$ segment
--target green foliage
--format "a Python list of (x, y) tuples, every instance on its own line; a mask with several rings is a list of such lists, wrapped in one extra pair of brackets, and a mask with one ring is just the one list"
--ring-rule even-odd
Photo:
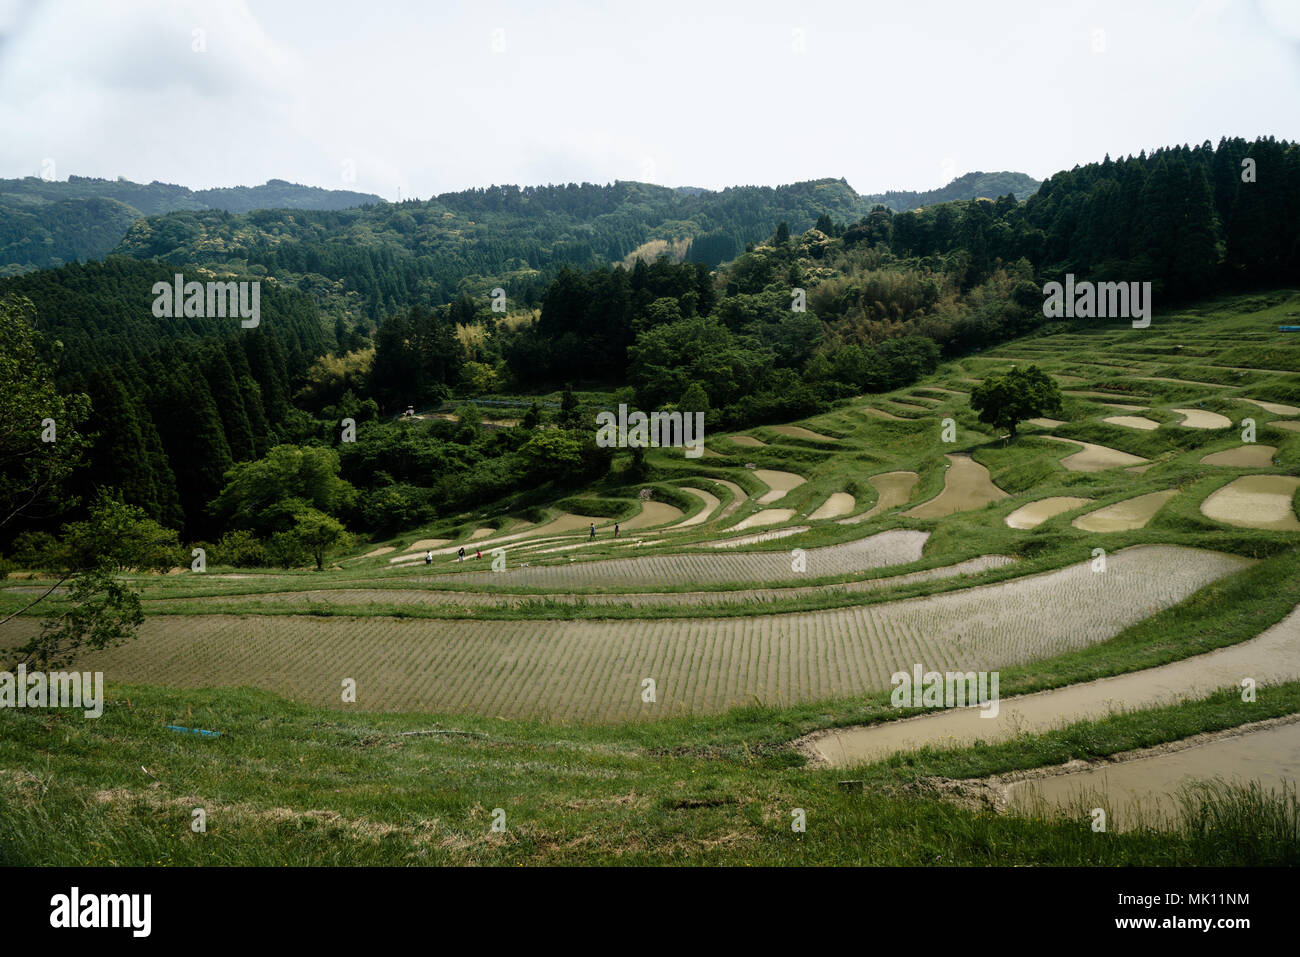
[(267, 558), (265, 546), (251, 531), (244, 529), (235, 529), (225, 533), (218, 542), (209, 549), (208, 556), (210, 563), (217, 565), (224, 565), (247, 568), (265, 566)]
[(13, 534), (23, 517), (39, 511), (55, 511), (67, 503), (61, 486), (79, 463), (86, 443), (76, 429), (89, 417), (89, 399), (84, 395), (66, 395), (58, 388), (48, 366), (40, 356), (41, 340), (33, 326), (34, 308), (29, 300), (15, 297), (0, 298), (0, 381), (3, 385), (3, 406), (0, 410), (0, 533)]
[(225, 474), (226, 483), (212, 504), (212, 511), (233, 527), (265, 532), (273, 530), (284, 519), (282, 504), (288, 501), (300, 501), (319, 511), (337, 514), (352, 506), (357, 493), (353, 486), (339, 477), (339, 454), (333, 449), (305, 446), (280, 445), (275, 447), (262, 459), (236, 466)]
[(21, 663), (36, 669), (65, 667), (81, 649), (95, 650), (114, 647), (133, 637), (144, 619), (138, 594), (100, 567), (81, 570), (72, 578), (65, 602), (44, 618), (38, 635), (8, 652), (12, 662), (9, 671)]
[(346, 546), (352, 540), (341, 524), (330, 516), (316, 509), (308, 507), (295, 511), (293, 527), (284, 532), (278, 533), (276, 537), (282, 539), (281, 553), (304, 554), (310, 556), (315, 563), (317, 571), (323, 570), (325, 557), (332, 552)]
[(971, 406), (978, 414), (979, 420), (1000, 429), (1008, 429), (1011, 437), (1015, 437), (1018, 423), (1031, 418), (1062, 414), (1063, 395), (1053, 379), (1034, 364), (1025, 369), (1015, 368), (1004, 374), (989, 376), (971, 391)]
[(99, 498), (91, 507), (88, 520), (69, 523), (63, 527), (63, 549), (67, 567), (74, 569), (102, 568), (119, 571), (150, 570), (165, 572), (186, 561), (187, 552), (181, 548), (177, 532), (163, 527), (148, 517), (142, 508), (126, 504), (101, 491)]

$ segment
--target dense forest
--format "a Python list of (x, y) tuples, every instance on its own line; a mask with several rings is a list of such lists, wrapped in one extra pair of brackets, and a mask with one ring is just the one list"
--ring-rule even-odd
[[(137, 221), (124, 247), (133, 254), (0, 280), (0, 346), (39, 406), (63, 395), (70, 438), (84, 437), (84, 464), (61, 477), (50, 508), (0, 528), (0, 552), (31, 562), (52, 554), (57, 528), (108, 492), (149, 520), (212, 546), (214, 559), (295, 564), (325, 532), (386, 533), (521, 493), (543, 502), (610, 472), (612, 452), (596, 447), (583, 388), (640, 407), (704, 412), (709, 429), (797, 419), (857, 393), (895, 389), (929, 372), (940, 360), (1044, 327), (1042, 285), (1071, 272), (1082, 279), (1152, 282), (1158, 307), (1206, 294), (1291, 283), (1300, 272), (1300, 147), (1283, 141), (1233, 139), (1089, 164), (1052, 176), (1031, 196), (957, 200), (898, 212), (880, 204), (862, 212), (848, 185), (834, 179), (773, 190), (673, 191), (633, 183), (466, 191), (429, 202), (329, 212), (183, 213)], [(262, 282), (263, 318), (256, 330), (224, 319), (157, 319), (149, 309), (152, 285), (180, 271)], [(34, 447), (21, 428), (0, 435), (0, 460), (9, 468)], [(516, 428), (487, 428), (481, 410), (498, 402), (528, 411)], [(626, 258), (653, 240), (684, 238), (686, 254)], [(726, 245), (740, 245), (721, 265), (691, 255), (696, 244)], [(406, 419), (406, 406), (455, 408), (456, 419)], [(504, 313), (490, 291), (499, 283), (506, 293)]]
[(901, 212), (931, 205), (965, 199), (990, 198), (1011, 194), (1017, 200), (1026, 199), (1040, 187), (1040, 182), (1023, 173), (1007, 171), (988, 173), (976, 171), (959, 176), (943, 187), (927, 191), (890, 191), (863, 197), (865, 203), (872, 207), (882, 205), (896, 212)]

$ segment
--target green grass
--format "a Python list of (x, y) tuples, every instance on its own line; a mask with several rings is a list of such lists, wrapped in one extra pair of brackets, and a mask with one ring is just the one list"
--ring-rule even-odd
[[(933, 783), (1101, 757), (1300, 711), (1300, 682), (1262, 689), (1258, 703), (1246, 706), (1231, 692), (971, 748), (922, 750), (849, 772), (808, 767), (790, 742), (812, 730), (899, 719), (886, 693), (622, 726), (561, 726), (469, 716), (416, 716), (313, 709), (259, 691), (112, 687), (113, 700), (98, 722), (54, 712), (0, 712), (0, 863), (87, 864), (605, 864), (1300, 864), (1300, 820), (1294, 799), (1232, 789), (1191, 791), (1184, 821), (1167, 830), (1095, 835), (1085, 822), (1004, 816), (945, 799)], [(1300, 434), (1269, 427), (1276, 416), (1239, 398), (1300, 403), (1300, 382), (1275, 370), (1300, 371), (1300, 342), (1274, 331), (1279, 315), (1296, 307), (1297, 293), (1218, 300), (1157, 318), (1150, 329), (1058, 322), (1032, 337), (944, 365), (929, 379), (889, 395), (850, 400), (798, 424), (839, 439), (833, 444), (790, 438), (763, 427), (744, 430), (770, 444), (762, 448), (738, 447), (719, 431), (706, 444), (727, 457), (688, 460), (669, 450), (650, 450), (648, 478), (632, 485), (617, 474), (561, 501), (545, 490), (520, 493), (492, 508), (444, 518), (386, 542), (399, 548), (421, 537), (460, 539), (484, 524), (509, 534), (511, 517), (542, 523), (557, 507), (626, 521), (643, 486), (690, 515), (700, 503), (676, 486), (694, 484), (729, 502), (723, 479), (754, 493), (764, 488), (744, 465), (799, 472), (807, 481), (778, 502), (804, 516), (834, 492), (849, 491), (862, 511), (874, 504), (873, 474), (908, 469), (922, 476), (909, 506), (939, 494), (945, 453), (971, 452), (1011, 498), (933, 521), (902, 518), (898, 509), (856, 526), (820, 521), (808, 532), (750, 549), (783, 553), (847, 541), (891, 527), (931, 532), (922, 561), (860, 574), (724, 584), (666, 583), (664, 593), (825, 586), (819, 593), (707, 606), (645, 607), (557, 602), (540, 589), (461, 584), (455, 565), (395, 570), (366, 543), (325, 573), (270, 571), (265, 579), (136, 576), (150, 616), (209, 614), (551, 619), (721, 617), (859, 606), (1001, 581), (1090, 559), (1091, 549), (1160, 543), (1215, 549), (1260, 560), (1102, 643), (1000, 672), (1003, 698), (1155, 666), (1250, 639), (1300, 606), (1300, 551), (1294, 534), (1220, 526), (1199, 513), (1203, 499), (1243, 473), (1300, 473)], [(1035, 426), (1006, 443), (977, 421), (964, 398), (927, 389), (971, 389), (961, 378), (986, 375), (1028, 358), (1050, 372), (1079, 376), (1067, 390), (1124, 392), (1143, 412), (1123, 413), (1086, 398), (1068, 397), (1059, 435), (1127, 451), (1155, 463), (1147, 472), (1069, 473), (1060, 463), (1075, 447), (1041, 439)], [(501, 602), (470, 609), (377, 602), (359, 606), (256, 600), (268, 592), (414, 587), (501, 594)], [(1073, 515), (1167, 487), (1180, 490), (1142, 530), (1099, 535), (1072, 528)], [(850, 594), (835, 585), (948, 565), (986, 553), (1015, 556), (1016, 564), (973, 576)], [(1249, 415), (1278, 454), (1267, 471), (1203, 466), (1202, 455), (1240, 444), (1240, 420)], [(1026, 502), (1057, 495), (1089, 497), (1094, 503), (1025, 531), (1009, 529), (1003, 519)], [(1221, 432), (1180, 428), (1174, 407), (1200, 407), (1229, 416), (1235, 427)], [(575, 553), (521, 558), (535, 565), (629, 557), (608, 542)], [(0, 615), (22, 606), (36, 581), (7, 581), (0, 590)], [(707, 527), (687, 529), (641, 555), (719, 537)], [(1149, 433), (1100, 421), (1114, 414), (1143, 415), (1162, 424)], [(940, 400), (928, 413), (912, 413), (891, 405), (917, 394)], [(167, 731), (167, 723), (224, 731), (213, 741)], [(958, 443), (942, 444), (937, 422), (948, 415), (958, 422)], [(642, 587), (571, 588), (575, 595), (649, 591)], [(194, 806), (208, 812), (207, 834), (189, 830)], [(867, 417), (863, 405), (894, 410), (905, 422)], [(1216, 383), (1217, 387), (1135, 380), (1163, 376)], [(506, 810), (506, 833), (490, 831), (493, 808)], [(789, 827), (796, 807), (808, 813), (805, 834)], [(864, 781), (865, 791), (840, 788), (845, 776)], [(402, 735), (436, 728), (474, 734)], [(732, 521), (758, 510), (751, 500)], [(1238, 375), (1228, 365), (1262, 370)]]

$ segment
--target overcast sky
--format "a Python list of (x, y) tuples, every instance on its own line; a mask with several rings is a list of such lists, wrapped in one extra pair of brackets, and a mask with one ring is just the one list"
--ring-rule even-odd
[(243, 0), (0, 0), (0, 176), (81, 174), (203, 187), (259, 184), (271, 178), (406, 198), (495, 183), (640, 180), (678, 186), (773, 185), (821, 177), (843, 177), (860, 192), (933, 188), (968, 170), (1020, 170), (1040, 178), (1073, 165), (1159, 146), (1237, 135), (1300, 139), (1300, 0), (1177, 0), (1108, 2), (861, 0), (838, 2), (590, 2)]

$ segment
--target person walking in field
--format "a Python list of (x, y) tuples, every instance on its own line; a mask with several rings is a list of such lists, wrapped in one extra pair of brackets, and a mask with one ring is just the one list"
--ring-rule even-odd
[(620, 526), (616, 523), (614, 530), (614, 536), (616, 539), (619, 535)]
[(460, 546), (458, 553), (458, 562), (463, 562), (465, 559), (465, 550), (463, 546)]
[(425, 558), (425, 565), (431, 565), (433, 560), (433, 554), (431, 550), (427, 550)]
[(476, 550), (476, 558), (481, 560), (482, 556), (481, 548), (480, 548)]
[(595, 539), (596, 533), (594, 523), (590, 524), (590, 530), (589, 539)]

